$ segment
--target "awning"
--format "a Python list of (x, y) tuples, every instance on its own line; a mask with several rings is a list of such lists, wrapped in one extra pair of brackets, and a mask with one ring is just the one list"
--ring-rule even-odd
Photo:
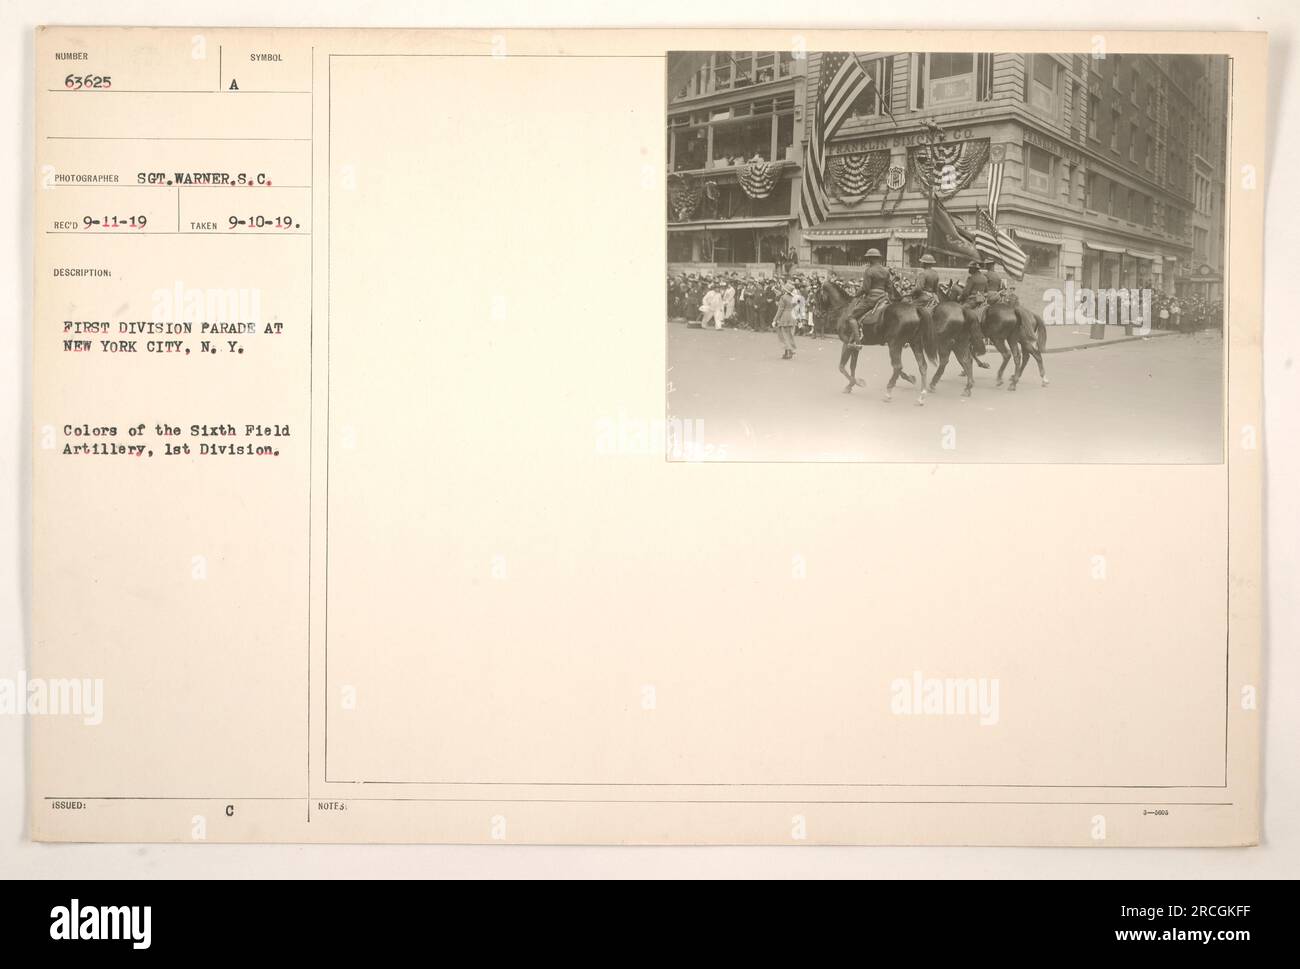
[(892, 229), (893, 237), (902, 239), (925, 238), (929, 235), (927, 227), (901, 227)]
[(1158, 254), (1136, 250), (1130, 249), (1126, 250), (1129, 255), (1139, 259), (1153, 261), (1157, 261), (1161, 258)]
[(868, 240), (888, 238), (890, 230), (885, 228), (872, 229), (862, 228), (846, 228), (842, 229), (821, 229), (803, 232), (803, 240), (809, 242), (837, 242)]
[(703, 222), (671, 223), (667, 226), (670, 232), (674, 231), (681, 232), (688, 231), (746, 229), (765, 229), (786, 228), (794, 216), (776, 219), (740, 219), (718, 222)]
[(1018, 237), (1051, 244), (1061, 244), (1062, 240), (1061, 234), (1015, 224), (1004, 224), (1000, 227), (1013, 229)]
[(1084, 246), (1095, 251), (1116, 254), (1124, 254), (1127, 250), (1122, 246), (1108, 245), (1085, 241)]

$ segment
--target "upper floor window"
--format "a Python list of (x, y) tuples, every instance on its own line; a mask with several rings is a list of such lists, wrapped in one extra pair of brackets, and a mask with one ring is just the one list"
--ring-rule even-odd
[(734, 166), (757, 160), (767, 161), (792, 159), (794, 154), (794, 97), (790, 93), (727, 106), (696, 110), (669, 116), (669, 154), (672, 172)]
[(787, 51), (721, 51), (712, 53), (702, 65), (672, 96), (674, 101), (730, 90), (734, 90), (785, 78), (792, 75), (794, 54)]
[(1109, 146), (1111, 150), (1118, 151), (1118, 147), (1120, 123), (1120, 113), (1117, 109), (1112, 109), (1109, 142)]
[(927, 57), (925, 88), (928, 105), (938, 107), (947, 104), (966, 102), (973, 99), (975, 85), (974, 54), (934, 52)]
[(1090, 95), (1088, 99), (1087, 126), (1087, 130), (1088, 138), (1092, 140), (1098, 140), (1098, 121), (1101, 110), (1101, 102), (1099, 97), (1095, 95)]
[(849, 117), (874, 117), (882, 114), (881, 107), (882, 102), (889, 107), (893, 84), (893, 55), (862, 59), (861, 64), (866, 74), (873, 80), (873, 87), (859, 95), (850, 108)]
[(1025, 183), (1028, 190), (1041, 194), (1047, 195), (1051, 194), (1053, 182), (1054, 170), (1056, 160), (1054, 155), (1034, 145), (1025, 145)]
[(1027, 100), (1030, 105), (1049, 114), (1055, 114), (1057, 109), (1057, 80), (1058, 64), (1050, 54), (1033, 54), (1030, 67)]

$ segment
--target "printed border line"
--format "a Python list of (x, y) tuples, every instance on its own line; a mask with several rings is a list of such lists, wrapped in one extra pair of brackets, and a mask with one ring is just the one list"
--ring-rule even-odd
[[(774, 782), (690, 783), (668, 782), (470, 781), (417, 781), (329, 780), (328, 749), (330, 696), (328, 663), (330, 590), (329, 582), (330, 442), (332, 435), (332, 374), (331, 359), (332, 303), (332, 62), (335, 57), (412, 57), (493, 58), (493, 54), (329, 53), (327, 73), (327, 225), (326, 376), (325, 563), (324, 642), (325, 688), (323, 778), (325, 784), (357, 784), (439, 786), (513, 786), (524, 787), (589, 786), (612, 787), (792, 787), (1011, 788), (1125, 790), (1212, 790), (1228, 788), (1229, 735), (1229, 688), (1228, 669), (1231, 659), (1231, 628), (1225, 626), (1224, 781), (1221, 785), (998, 784), (792, 783)], [(1226, 314), (1229, 272), (1225, 272), (1225, 318), (1224, 333), (1223, 460), (1216, 464), (1110, 464), (1090, 462), (1048, 463), (1056, 466), (1125, 467), (1137, 466), (1182, 467), (1222, 467), (1227, 476), (1226, 547), (1229, 558), (1225, 572), (1226, 621), (1230, 622), (1231, 584), (1231, 507), (1230, 498), (1231, 464), (1227, 441), (1228, 394), (1231, 387), (1230, 320)], [(614, 59), (658, 58), (666, 65), (667, 51), (662, 55), (580, 55), (512, 54), (507, 56), (557, 58), (580, 57)], [(1225, 267), (1231, 268), (1230, 219), (1225, 219)], [(1233, 137), (1233, 118), (1230, 95), (1226, 151), (1230, 159)], [(828, 464), (932, 464), (928, 461), (900, 461), (896, 462), (817, 462)], [(980, 466), (1038, 464), (1045, 462), (979, 462)], [(1223, 53), (1228, 64), (1231, 93), (1236, 59)], [(665, 800), (661, 803), (726, 803), (718, 801)], [(986, 803), (977, 801), (923, 801), (917, 803)], [(804, 464), (810, 462), (737, 462), (753, 464), (787, 463)], [(667, 335), (665, 331), (664, 352), (667, 360)], [(735, 803), (765, 803), (747, 800)], [(881, 802), (832, 802), (837, 803), (877, 803)], [(665, 394), (665, 414), (669, 404)], [(666, 105), (666, 81), (663, 87)], [(519, 799), (526, 802), (543, 799)], [(624, 803), (660, 803), (628, 801)]]

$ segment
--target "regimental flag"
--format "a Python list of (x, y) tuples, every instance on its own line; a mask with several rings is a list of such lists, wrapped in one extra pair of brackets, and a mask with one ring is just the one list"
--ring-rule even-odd
[(846, 52), (830, 52), (821, 54), (818, 87), (813, 118), (813, 125), (804, 159), (799, 213), (801, 227), (807, 229), (826, 220), (828, 213), (828, 201), (825, 187), (826, 169), (825, 153), (827, 144), (847, 117), (854, 102), (864, 93), (871, 92), (880, 101), (873, 79), (863, 71), (856, 58)]
[(933, 200), (932, 217), (928, 228), (927, 249), (971, 260), (978, 258), (974, 235), (956, 224), (940, 200), (936, 198)]
[(974, 237), (975, 246), (984, 257), (1001, 263), (1011, 277), (1017, 280), (1023, 279), (1024, 273), (1027, 263), (1027, 256), (1007, 231), (999, 229), (986, 210), (978, 209)]

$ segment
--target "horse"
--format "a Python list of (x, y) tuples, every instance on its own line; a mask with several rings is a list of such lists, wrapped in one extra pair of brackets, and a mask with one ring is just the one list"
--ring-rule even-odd
[(1003, 375), (1009, 362), (1015, 360), (1015, 367), (1007, 390), (1015, 391), (1030, 356), (1036, 360), (1043, 387), (1048, 385), (1041, 353), (1046, 343), (1046, 329), (1041, 316), (1027, 309), (1004, 302), (988, 303), (981, 325), (982, 331), (998, 350), (1004, 360), (997, 372), (996, 386), (1004, 385)]
[(973, 311), (963, 306), (957, 299), (953, 288), (940, 289), (940, 302), (931, 309), (921, 311), (931, 316), (936, 334), (937, 344), (938, 366), (930, 385), (930, 390), (934, 391), (945, 370), (950, 356), (955, 355), (966, 379), (966, 384), (961, 396), (970, 397), (973, 385), (973, 364), (977, 362), (971, 345), (971, 332), (974, 321)]
[(915, 386), (916, 379), (902, 370), (902, 348), (910, 345), (920, 372), (918, 405), (923, 405), (928, 391), (926, 361), (938, 362), (937, 339), (934, 324), (928, 313), (922, 314), (916, 304), (909, 301), (893, 301), (887, 305), (879, 321), (864, 328), (859, 321), (869, 310), (862, 296), (853, 298), (834, 280), (829, 279), (822, 285), (819, 297), (820, 310), (828, 315), (843, 343), (839, 369), (848, 382), (843, 392), (851, 393), (855, 386), (866, 386), (856, 375), (859, 350), (865, 345), (883, 345), (888, 347), (892, 366), (892, 373), (885, 390), (884, 401), (892, 402), (892, 391), (900, 377)]

